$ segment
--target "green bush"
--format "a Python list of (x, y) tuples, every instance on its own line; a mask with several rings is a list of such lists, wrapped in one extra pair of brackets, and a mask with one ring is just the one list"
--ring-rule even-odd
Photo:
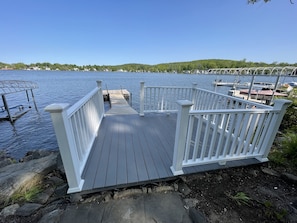
[(269, 159), (273, 162), (279, 165), (288, 166), (295, 168), (297, 167), (297, 133), (296, 135), (297, 129), (297, 89), (294, 89), (294, 94), (287, 99), (292, 100), (292, 104), (288, 107), (283, 119), (279, 130), (284, 133), (281, 138), (281, 142), (276, 145), (274, 149), (272, 149), (269, 155)]

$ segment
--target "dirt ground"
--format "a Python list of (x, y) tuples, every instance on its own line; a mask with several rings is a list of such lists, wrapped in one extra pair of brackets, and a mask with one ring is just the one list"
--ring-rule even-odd
[(266, 164), (222, 170), (188, 176), (183, 179), (191, 190), (191, 193), (185, 197), (196, 200), (196, 209), (203, 213), (208, 221), (212, 223), (227, 222), (237, 223), (238, 222), (271, 222), (297, 222), (297, 185), (285, 179), (281, 174), (288, 170), (277, 167), (271, 167), (267, 162)]

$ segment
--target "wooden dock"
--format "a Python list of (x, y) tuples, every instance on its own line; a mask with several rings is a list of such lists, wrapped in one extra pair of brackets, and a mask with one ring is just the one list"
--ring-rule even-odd
[(122, 115), (139, 114), (129, 105), (128, 101), (130, 100), (131, 96), (130, 92), (125, 89), (121, 89), (123, 90), (115, 90), (103, 91), (103, 95), (109, 95), (106, 97), (110, 102), (111, 109), (106, 112), (106, 115)]

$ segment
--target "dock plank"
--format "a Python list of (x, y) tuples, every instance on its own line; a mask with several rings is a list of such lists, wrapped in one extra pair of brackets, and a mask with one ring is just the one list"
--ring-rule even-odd
[(131, 133), (127, 133), (129, 134), (126, 134), (126, 148), (127, 158), (126, 156), (127, 162), (127, 178), (128, 176), (127, 181), (130, 182), (138, 182), (139, 177), (138, 176), (136, 161), (135, 153), (133, 145), (133, 137)]
[(127, 161), (126, 142), (125, 131), (128, 131), (128, 127), (126, 130), (125, 125), (121, 124), (119, 124), (118, 127), (118, 161), (116, 177), (117, 179), (117, 184), (121, 185), (122, 184), (126, 184), (128, 176), (127, 175)]

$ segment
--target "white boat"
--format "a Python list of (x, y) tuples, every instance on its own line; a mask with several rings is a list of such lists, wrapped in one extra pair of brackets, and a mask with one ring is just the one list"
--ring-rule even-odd
[(249, 83), (248, 82), (240, 83), (240, 81), (230, 82), (225, 82), (221, 80), (215, 80), (213, 83), (214, 86), (219, 86), (234, 87), (245, 87), (249, 86)]
[[(215, 80), (213, 83), (213, 85), (218, 86), (223, 86), (239, 88), (245, 88), (250, 86), (251, 84), (252, 83), (246, 82), (241, 83), (240, 81), (230, 82), (225, 82), (221, 80)], [(270, 82), (254, 82), (253, 84), (253, 88), (260, 89), (273, 89), (275, 88), (275, 84)]]

